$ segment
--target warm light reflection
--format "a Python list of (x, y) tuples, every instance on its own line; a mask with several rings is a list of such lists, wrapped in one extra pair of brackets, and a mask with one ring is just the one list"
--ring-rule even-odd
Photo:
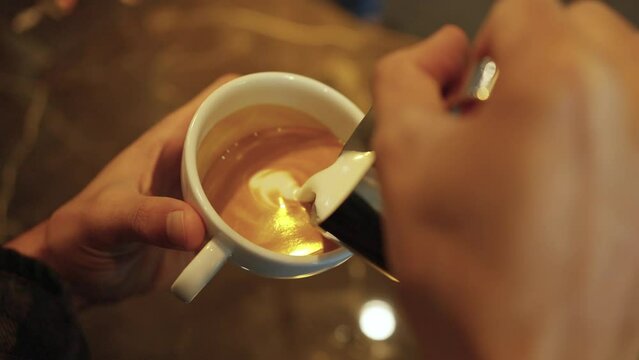
[(481, 101), (483, 101), (487, 100), (490, 96), (490, 91), (489, 89), (485, 87), (480, 87), (476, 92), (476, 98)]
[(274, 216), (274, 225), (275, 229), (285, 235), (289, 235), (296, 230), (297, 224), (298, 226), (298, 221), (293, 217), (289, 213), (285, 203), (281, 197), (278, 198), (280, 205)]
[(477, 84), (475, 84), (476, 89), (474, 94), (475, 98), (481, 101), (484, 101), (490, 98), (491, 94), (496, 82), (499, 75), (499, 70), (495, 62), (488, 58), (483, 60), (479, 70), (481, 71), (479, 80)]
[(372, 300), (365, 303), (360, 310), (359, 321), (359, 325), (362, 332), (371, 339), (379, 341), (388, 339), (395, 332), (396, 320), (392, 307), (387, 302), (380, 300)]
[(279, 196), (278, 198), (279, 210), (277, 211), (282, 211), (282, 210), (286, 211), (286, 203), (283, 197)]
[(321, 251), (323, 248), (321, 243), (304, 243), (297, 245), (289, 254), (289, 255), (296, 256), (303, 256), (312, 254)]
[(273, 227), (285, 243), (287, 248), (284, 252), (293, 256), (304, 256), (319, 252), (323, 249), (323, 244), (321, 240), (317, 241), (308, 241), (300, 232), (300, 228), (308, 221), (306, 213), (296, 214), (290, 212), (285, 199), (281, 195), (278, 199), (279, 206), (273, 218), (274, 223)]

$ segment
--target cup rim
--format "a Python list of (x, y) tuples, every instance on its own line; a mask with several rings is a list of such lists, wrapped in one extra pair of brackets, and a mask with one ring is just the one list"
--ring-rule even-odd
[(241, 235), (226, 223), (214, 208), (206, 196), (202, 185), (197, 167), (197, 157), (198, 141), (207, 121), (207, 117), (226, 94), (251, 82), (281, 80), (290, 81), (297, 86), (315, 88), (322, 93), (336, 99), (336, 102), (354, 117), (363, 118), (364, 114), (355, 104), (335, 89), (321, 82), (305, 76), (286, 72), (260, 72), (246, 75), (236, 78), (224, 84), (208, 95), (198, 108), (193, 116), (188, 128), (184, 143), (183, 160), (188, 183), (194, 198), (202, 210), (201, 216), (207, 217), (218, 233), (210, 237), (219, 237), (220, 232), (234, 243), (230, 250), (233, 254), (238, 248), (267, 260), (279, 263), (286, 263), (290, 265), (338, 264), (348, 259), (352, 254), (348, 249), (341, 245), (336, 249), (326, 253), (312, 255), (296, 256), (274, 252), (252, 242)]

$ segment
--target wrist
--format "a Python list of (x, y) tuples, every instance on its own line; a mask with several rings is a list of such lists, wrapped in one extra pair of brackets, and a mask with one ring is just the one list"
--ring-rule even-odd
[[(2, 247), (15, 251), (21, 255), (27, 257), (34, 259), (44, 264), (60, 276), (63, 276), (57, 270), (53, 263), (52, 263), (47, 244), (47, 235), (49, 223), (49, 219), (47, 219), (26, 232), (20, 235), (16, 238), (6, 243)], [(86, 307), (88, 303), (83, 298), (72, 292), (70, 297), (75, 309), (82, 309)], [(64, 284), (64, 279), (62, 279)]]

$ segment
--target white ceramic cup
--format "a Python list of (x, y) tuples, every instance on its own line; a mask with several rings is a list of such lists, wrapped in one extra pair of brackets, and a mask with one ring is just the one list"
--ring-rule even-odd
[(206, 225), (210, 240), (187, 266), (172, 285), (171, 290), (177, 297), (186, 302), (190, 302), (212, 278), (223, 264), (228, 260), (243, 268), (264, 276), (279, 278), (295, 278), (313, 275), (339, 265), (350, 257), (351, 253), (343, 247), (318, 255), (294, 256), (274, 252), (253, 243), (239, 234), (225, 223), (206, 197), (201, 182), (202, 174), (198, 173), (197, 156), (200, 143), (216, 123), (238, 110), (252, 105), (265, 104), (282, 105), (302, 111), (314, 117), (326, 126), (342, 141), (346, 141), (364, 115), (360, 109), (344, 96), (332, 88), (315, 80), (300, 75), (278, 72), (265, 72), (242, 76), (225, 84), (210, 94), (200, 106), (190, 124), (184, 145), (181, 174), (182, 188), (184, 199), (198, 211)]

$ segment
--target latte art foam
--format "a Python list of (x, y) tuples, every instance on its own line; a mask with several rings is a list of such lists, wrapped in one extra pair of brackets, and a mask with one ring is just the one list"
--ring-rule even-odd
[(255, 201), (275, 207), (281, 207), (281, 203), (284, 199), (294, 201), (296, 192), (299, 190), (300, 186), (289, 172), (280, 170), (267, 169), (256, 172), (249, 180), (249, 187)]

